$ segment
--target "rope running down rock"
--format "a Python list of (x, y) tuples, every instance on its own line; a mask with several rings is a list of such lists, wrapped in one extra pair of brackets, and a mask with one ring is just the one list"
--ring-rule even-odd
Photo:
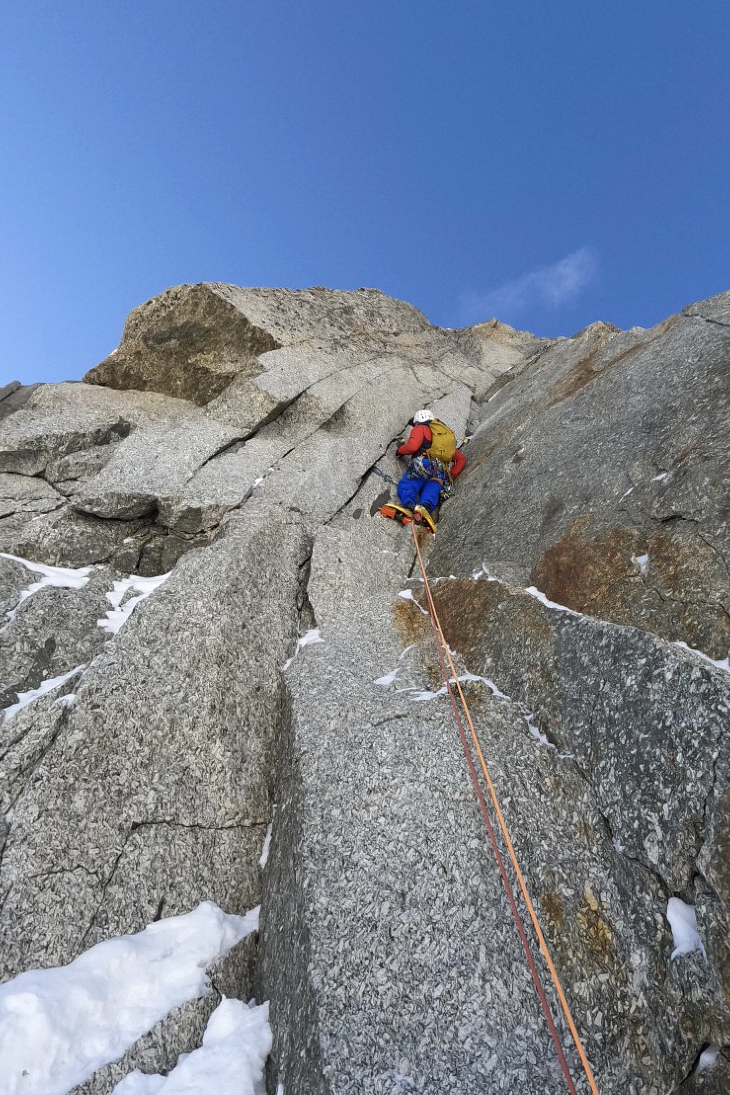
[[(509, 854), (542, 951), (593, 1095), (600, 1095), (591, 1067), (574, 1021), (556, 969), (552, 959), (522, 872), (517, 857), (505, 818), (478, 739), (464, 693), (435, 607), (415, 526), (411, 525), (414, 541), (426, 592), (434, 636), (447, 690), (451, 700), (468, 763), (503, 881), (536, 987), (570, 1092), (576, 1091), (559, 1037), (530, 948), (498, 846), (453, 692), (452, 681), (456, 686), (490, 795)], [(450, 679), (444, 658), (445, 651), (452, 675)]]

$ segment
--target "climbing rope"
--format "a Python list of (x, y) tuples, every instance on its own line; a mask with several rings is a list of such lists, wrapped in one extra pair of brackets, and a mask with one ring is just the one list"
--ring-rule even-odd
[[(592, 1095), (599, 1095), (594, 1076), (543, 933), (521, 869), (495, 787), (489, 772), (450, 650), (445, 638), (432, 595), (415, 526), (411, 525), (414, 541), (425, 588), (436, 647), (473, 781), (514, 917), (525, 951), (530, 969), (571, 1095), (577, 1095), (562, 1045), (552, 1016), (506, 871), (496, 838), (452, 687), (452, 680), (456, 687), (469, 727), (471, 736), (518, 882), (540, 945), (591, 1090)], [(451, 678), (447, 669), (444, 652), (450, 666)]]

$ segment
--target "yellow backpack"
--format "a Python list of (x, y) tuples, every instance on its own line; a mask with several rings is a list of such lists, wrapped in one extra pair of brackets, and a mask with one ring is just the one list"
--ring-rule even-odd
[(432, 434), (432, 442), (427, 454), (441, 461), (448, 467), (455, 455), (457, 446), (456, 437), (452, 429), (439, 420), (434, 418), (428, 424)]

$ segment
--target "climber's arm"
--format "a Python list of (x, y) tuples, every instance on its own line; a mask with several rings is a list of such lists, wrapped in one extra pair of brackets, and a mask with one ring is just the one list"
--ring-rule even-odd
[(421, 425), (416, 425), (411, 431), (410, 437), (400, 445), (397, 451), (397, 456), (404, 456), (413, 455), (419, 452), (425, 443), (431, 444), (432, 435), (427, 426)]
[(450, 468), (452, 479), (456, 479), (462, 472), (466, 464), (466, 458), (461, 450), (457, 449), (456, 451)]

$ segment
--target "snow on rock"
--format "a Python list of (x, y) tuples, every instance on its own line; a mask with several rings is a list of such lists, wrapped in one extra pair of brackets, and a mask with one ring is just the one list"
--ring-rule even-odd
[(710, 657), (702, 651), (689, 646), (685, 641), (676, 641), (674, 645), (686, 650), (721, 670), (726, 672), (730, 672), (730, 655), (724, 659), (717, 660)]
[(296, 648), (294, 653), (284, 664), (282, 668), (284, 671), (288, 669), (301, 649), (309, 645), (316, 643), (321, 643), (324, 641), (321, 636), (319, 627), (308, 631), (298, 639)]
[[(494, 698), (501, 699), (514, 704), (517, 708), (531, 736), (545, 746), (553, 750), (556, 748), (535, 723), (535, 716), (533, 712), (528, 710), (523, 704), (502, 692), (493, 680), (480, 675), (467, 672), (457, 678), (449, 677), (449, 684), (454, 685), (458, 682), (480, 682), (486, 685)], [(448, 694), (447, 686), (445, 685), (436, 691), (420, 690), (413, 688), (398, 689), (399, 692), (409, 692), (414, 702), (426, 702)], [(562, 759), (571, 759), (573, 754), (559, 754)]]
[(76, 693), (71, 693), (58, 698), (55, 702), (56, 706), (69, 709), (76, 705), (77, 697)]
[(668, 902), (666, 916), (672, 930), (674, 949), (670, 957), (674, 959), (699, 949), (706, 958), (705, 948), (699, 935), (697, 925), (695, 909), (676, 897), (671, 897)]
[(641, 555), (633, 557), (633, 562), (639, 566), (640, 574), (643, 575), (647, 573), (650, 556), (646, 553)]
[[(494, 682), (490, 679), (469, 674), (465, 679), (480, 680), (486, 684), (495, 698), (502, 699), (514, 704), (517, 708), (531, 736), (548, 748), (555, 749), (555, 747), (535, 723), (535, 714), (523, 704), (502, 692)], [(561, 754), (561, 758), (565, 759), (568, 755)]]
[[(6, 708), (3, 715), (3, 723), (7, 721), (30, 703), (63, 684), (74, 676), (80, 673), (87, 667), (82, 664), (59, 676), (45, 680), (35, 689), (17, 693), (18, 699), (16, 703)], [(76, 697), (62, 697), (58, 702), (71, 707)]]
[(7, 618), (12, 621), (20, 604), (43, 588), (50, 586), (62, 588), (81, 589), (88, 583), (90, 574), (95, 567), (89, 566), (75, 569), (50, 566), (34, 562), (8, 553), (0, 552), (0, 558), (5, 558), (21, 564), (33, 573), (42, 576), (20, 593), (16, 608), (7, 613)]
[(273, 819), (267, 829), (261, 855), (259, 861), (259, 865), (262, 870), (264, 869), (268, 860), (273, 830)]
[(64, 1095), (103, 1066), (121, 1057), (134, 1042), (177, 1006), (206, 994), (208, 987), (205, 968), (258, 928), (259, 907), (244, 916), (226, 914), (212, 902), (204, 902), (188, 914), (162, 919), (135, 935), (116, 937), (99, 943), (64, 967), (27, 971), (0, 986), (0, 1072), (3, 1095)]
[[(484, 683), (489, 687), (492, 694), (498, 698), (509, 699), (505, 694), (501, 692), (493, 682), (482, 676), (470, 672), (466, 672), (457, 678), (449, 677), (449, 684), (453, 685), (459, 682), (479, 682)], [(446, 684), (439, 689), (436, 691), (419, 690), (415, 688), (408, 688), (397, 690), (404, 692), (410, 692), (414, 700), (418, 702), (425, 702), (449, 693)]]
[(720, 1051), (718, 1046), (710, 1045), (701, 1053), (694, 1074), (697, 1075), (714, 1066)]
[[(105, 595), (112, 606), (112, 610), (106, 612), (104, 619), (98, 620), (98, 626), (112, 634), (116, 634), (121, 628), (138, 605), (145, 599), (169, 577), (169, 573), (151, 577), (130, 576), (114, 582), (112, 590)], [(137, 591), (137, 596), (131, 597), (122, 604), (126, 594), (131, 590)]]
[(533, 712), (523, 711), (522, 716), (524, 721), (530, 734), (543, 745), (551, 748), (555, 748), (544, 733), (542, 732), (533, 720), (535, 716)]
[(545, 594), (534, 586), (525, 588), (525, 592), (539, 601), (547, 607), (556, 609), (565, 613), (575, 616), (580, 616), (584, 614), (575, 611), (564, 605), (552, 601), (547, 598)]
[(421, 690), (410, 688), (403, 689), (398, 691), (410, 692), (413, 700), (417, 702), (426, 702), (448, 693), (445, 685), (442, 688), (437, 691)]
[(406, 590), (401, 590), (398, 594), (399, 597), (405, 600), (409, 600), (413, 602), (416, 606), (424, 615), (428, 615), (428, 612), (414, 599), (413, 592), (409, 589), (404, 589)]
[(385, 675), (378, 678), (373, 683), (382, 687), (387, 687), (394, 682), (400, 671), (400, 667), (397, 667)]
[(494, 575), (493, 575), (486, 563), (484, 561), (480, 566), (474, 569), (472, 573), (472, 577), (475, 581), (483, 578), (490, 582), (494, 582), (500, 580)]
[(133, 1071), (115, 1087), (113, 1095), (255, 1095), (264, 1089), (262, 1083), (265, 1063), (271, 1048), (272, 1038), (268, 1015), (268, 1003), (251, 1007), (238, 1000), (224, 998), (211, 1016), (200, 1048), (181, 1056), (176, 1067), (166, 1076), (144, 1074), (138, 1070)]

